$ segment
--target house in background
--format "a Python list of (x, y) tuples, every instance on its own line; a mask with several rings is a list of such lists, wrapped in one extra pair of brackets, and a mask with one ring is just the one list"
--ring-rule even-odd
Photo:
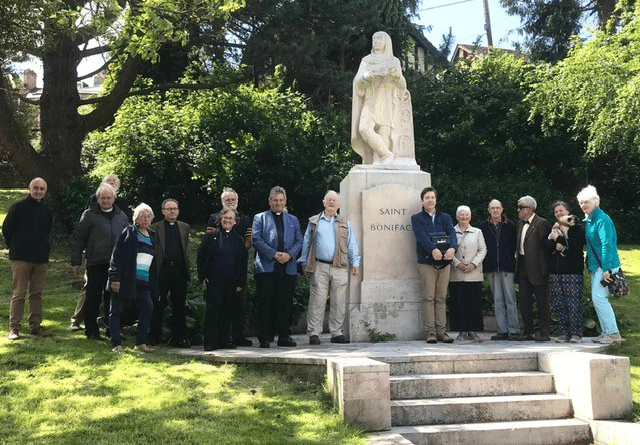
[[(91, 86), (85, 81), (78, 81), (77, 84), (78, 91), (81, 100), (100, 93), (107, 74), (106, 71), (103, 71), (93, 76), (92, 81), (93, 85)], [(37, 87), (37, 73), (30, 69), (28, 69), (23, 72), (23, 80), (27, 94), (27, 98), (37, 100), (39, 99), (42, 93), (42, 88)]]
[(505, 53), (510, 54), (517, 58), (522, 59), (529, 60), (529, 55), (528, 53), (513, 49), (506, 49), (494, 47), (489, 48), (485, 46), (481, 46), (472, 44), (457, 44), (451, 58), (451, 62), (454, 63), (460, 60), (472, 58), (475, 59), (484, 57), (489, 54), (489, 50), (498, 50)]
[(406, 64), (405, 69), (409, 67), (415, 69), (424, 74), (433, 73), (437, 73), (447, 66), (448, 62), (446, 56), (433, 45), (423, 34), (418, 28), (411, 26), (409, 33), (410, 40), (409, 47), (405, 52), (405, 56)]

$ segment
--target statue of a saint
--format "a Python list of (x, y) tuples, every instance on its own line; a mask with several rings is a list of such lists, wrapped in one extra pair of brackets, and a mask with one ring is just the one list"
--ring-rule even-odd
[(386, 32), (380, 31), (372, 36), (372, 53), (363, 58), (353, 82), (351, 141), (353, 149), (363, 158), (363, 164), (374, 164), (383, 165), (393, 163), (415, 163), (412, 115), (410, 95), (406, 88), (406, 81), (402, 75), (400, 61), (393, 55), (391, 38)]

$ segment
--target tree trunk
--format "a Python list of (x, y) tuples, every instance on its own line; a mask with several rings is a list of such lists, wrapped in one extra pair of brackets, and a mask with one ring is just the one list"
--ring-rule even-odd
[(46, 53), (42, 58), (44, 68), (43, 91), (40, 101), (41, 149), (41, 155), (45, 164), (41, 170), (49, 176), (44, 179), (50, 182), (50, 189), (57, 192), (60, 186), (72, 178), (82, 174), (81, 161), (82, 144), (86, 134), (81, 125), (78, 110), (80, 99), (76, 82), (77, 76), (77, 65), (79, 61), (80, 51), (74, 43), (64, 37), (59, 37), (57, 46), (51, 51)]
[(80, 159), (83, 140), (87, 133), (79, 124), (78, 106), (79, 98), (76, 82), (77, 75), (76, 70), (79, 54), (78, 47), (62, 36), (57, 46), (43, 56), (44, 82), (40, 105), (41, 149), (37, 150), (33, 147), (29, 136), (19, 121), (15, 103), (17, 99), (13, 95), (4, 74), (0, 69), (0, 149), (14, 167), (21, 179), (28, 183), (34, 177), (40, 176), (48, 183), (49, 197), (54, 201), (58, 201), (60, 186), (72, 178), (82, 174)]

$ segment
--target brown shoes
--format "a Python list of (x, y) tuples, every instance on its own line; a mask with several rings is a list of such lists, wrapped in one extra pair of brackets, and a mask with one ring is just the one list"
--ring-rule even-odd
[(154, 353), (155, 351), (156, 350), (152, 347), (145, 344), (134, 345), (134, 350), (139, 351), (145, 353)]
[(438, 340), (436, 335), (435, 332), (429, 332), (427, 336), (427, 338), (426, 342), (430, 344), (434, 344), (437, 343)]
[(43, 338), (50, 337), (52, 336), (52, 334), (48, 332), (47, 332), (40, 326), (36, 326), (38, 327), (32, 328), (28, 332), (32, 335)]
[(10, 334), (9, 332), (8, 339), (11, 340), (16, 340), (20, 338), (19, 332), (18, 329), (10, 329)]
[(445, 343), (453, 343), (454, 341), (453, 337), (452, 339), (446, 332), (442, 334), (440, 334), (437, 336), (437, 340), (442, 342)]

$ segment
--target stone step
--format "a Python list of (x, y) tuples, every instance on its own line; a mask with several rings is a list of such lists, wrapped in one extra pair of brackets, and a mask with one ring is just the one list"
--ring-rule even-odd
[(501, 395), (532, 394), (542, 394), (554, 392), (553, 378), (551, 374), (535, 371), (519, 372), (487, 373), (418, 375), (390, 376), (391, 400), (404, 399), (416, 399), (446, 397), (494, 396)]
[(542, 420), (464, 424), (394, 427), (387, 433), (400, 435), (416, 445), (587, 445), (593, 443), (591, 431), (588, 423), (573, 419), (556, 419), (552, 420)]
[(392, 426), (423, 425), (489, 422), (527, 420), (556, 419), (571, 417), (573, 413), (570, 398), (554, 394), (532, 395), (445, 398), (429, 399), (394, 400), (390, 401)]
[(500, 353), (460, 354), (438, 354), (414, 356), (392, 357), (376, 357), (377, 360), (390, 364), (390, 375), (401, 375), (414, 374), (418, 375), (437, 374), (456, 374), (500, 372), (533, 371), (538, 371), (538, 355), (534, 352), (505, 352)]

